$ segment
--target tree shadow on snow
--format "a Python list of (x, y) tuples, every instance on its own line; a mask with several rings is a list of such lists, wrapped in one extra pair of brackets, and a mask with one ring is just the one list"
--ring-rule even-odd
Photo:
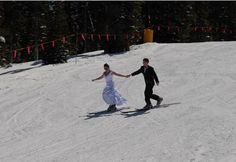
[(106, 53), (102, 52), (102, 53), (90, 55), (86, 54), (80, 54), (68, 57), (70, 58), (68, 59), (77, 58), (75, 57), (80, 58), (87, 58), (100, 56), (107, 55)]
[(122, 112), (122, 115), (126, 116), (124, 117), (126, 118), (138, 116), (150, 113), (151, 110), (155, 109), (166, 108), (170, 106), (175, 105), (182, 104), (179, 102), (175, 102), (177, 103), (163, 104), (161, 105), (157, 108), (155, 108), (147, 110), (134, 110), (130, 111)]
[(42, 60), (37, 60), (39, 61), (34, 61), (31, 65), (31, 66), (35, 66), (41, 64), (42, 64)]
[(13, 70), (2, 73), (0, 73), (0, 77), (1, 75), (10, 74), (14, 74), (22, 72), (33, 69), (41, 67), (42, 66), (38, 66), (36, 67), (32, 67), (28, 68), (20, 69)]
[(67, 59), (78, 58), (83, 58), (81, 59), (85, 58), (89, 58), (94, 57), (107, 55), (110, 56), (121, 55), (127, 53), (125, 52), (111, 53), (106, 53), (102, 52), (97, 54), (91, 54), (93, 55), (89, 54), (91, 55), (85, 54), (80, 54), (72, 56), (68, 56), (70, 57)]

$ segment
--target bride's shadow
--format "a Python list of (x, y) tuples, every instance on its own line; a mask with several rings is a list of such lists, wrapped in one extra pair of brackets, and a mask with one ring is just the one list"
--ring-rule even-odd
[(106, 110), (102, 110), (104, 111), (92, 112), (87, 114), (86, 117), (88, 117), (84, 120), (89, 120), (87, 119), (102, 117), (109, 116), (114, 112), (110, 112)]
[(152, 109), (148, 110), (143, 110), (139, 111), (133, 110), (134, 111), (129, 111), (121, 113), (121, 114), (125, 116), (125, 118), (133, 117), (146, 114), (150, 113), (150, 111), (155, 109), (166, 108), (170, 106), (175, 105), (182, 104), (180, 102), (176, 102), (176, 103), (163, 104), (161, 105), (157, 108)]
[[(87, 114), (85, 120), (87, 120), (93, 118), (104, 117), (114, 115), (115, 112), (120, 112), (122, 110), (127, 109), (129, 108), (125, 107), (123, 108), (119, 108), (118, 111), (110, 111), (104, 110), (95, 112), (91, 112)], [(117, 113), (116, 115), (118, 115)]]

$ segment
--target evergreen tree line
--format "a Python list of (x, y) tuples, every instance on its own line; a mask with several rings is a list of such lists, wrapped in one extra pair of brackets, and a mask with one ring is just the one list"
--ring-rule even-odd
[[(10, 2), (0, 2), (0, 36), (5, 37), (6, 43), (1, 45), (0, 58), (5, 58), (10, 61), (15, 61), (12, 57), (12, 53), (14, 49), (24, 48), (28, 46), (37, 47), (43, 42), (47, 42), (53, 40), (69, 35), (74, 34), (75, 36), (68, 40), (67, 45), (72, 54), (76, 54), (92, 50), (105, 49), (105, 52), (121, 52), (127, 50), (129, 45), (133, 44), (142, 43), (143, 38), (143, 29), (150, 28), (154, 30), (154, 42), (189, 42), (212, 41), (225, 41), (236, 40), (236, 18), (235, 14), (236, 8), (236, 2), (157, 2), (88, 2), (84, 1), (68, 2), (45, 1), (39, 2), (19, 2), (14, 1)], [(92, 40), (83, 41), (79, 39), (79, 33), (108, 33), (116, 35), (116, 40), (111, 39), (108, 43), (104, 37), (101, 41), (90, 41)], [(34, 60), (41, 58), (45, 51), (39, 48), (31, 48), (31, 55), (28, 55), (26, 49), (19, 51), (17, 60), (19, 62)], [(207, 31), (197, 30), (193, 31), (193, 27), (211, 27), (215, 30)], [(124, 34), (128, 33), (128, 39), (125, 39)], [(59, 40), (55, 45), (62, 44)], [(228, 30), (222, 33), (222, 29)], [(49, 45), (44, 48), (52, 48)], [(159, 25), (160, 30), (156, 29)]]

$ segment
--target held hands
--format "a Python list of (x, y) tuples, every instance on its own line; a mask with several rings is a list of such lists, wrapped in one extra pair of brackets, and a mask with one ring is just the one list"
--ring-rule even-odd
[[(132, 75), (121, 75), (124, 77), (128, 78)], [(91, 81), (93, 82), (99, 79), (92, 79)]]
[(127, 75), (124, 77), (128, 78), (132, 75)]

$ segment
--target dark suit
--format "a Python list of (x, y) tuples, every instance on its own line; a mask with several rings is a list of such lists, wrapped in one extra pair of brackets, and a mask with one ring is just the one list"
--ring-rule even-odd
[(149, 66), (145, 70), (145, 67), (143, 66), (138, 70), (136, 71), (131, 74), (133, 76), (137, 75), (141, 73), (144, 75), (144, 79), (145, 79), (146, 86), (144, 94), (145, 94), (145, 98), (146, 104), (150, 105), (151, 103), (150, 99), (153, 99), (159, 101), (160, 97), (157, 95), (153, 94), (153, 88), (155, 84), (156, 83), (154, 82), (159, 83), (158, 77), (157, 76), (155, 72), (153, 67)]

